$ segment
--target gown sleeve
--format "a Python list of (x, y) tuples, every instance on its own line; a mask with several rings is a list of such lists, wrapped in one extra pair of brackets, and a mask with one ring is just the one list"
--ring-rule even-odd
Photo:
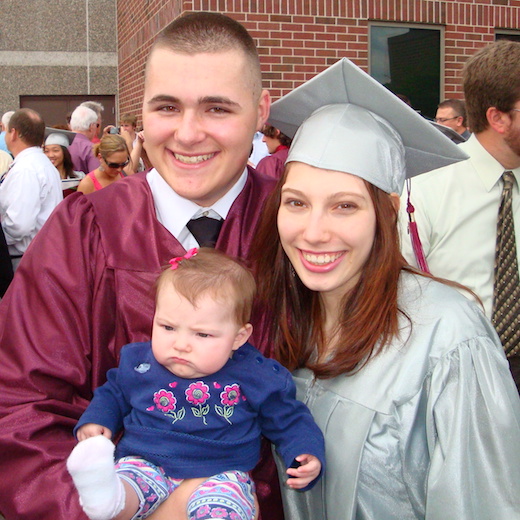
[(432, 373), (427, 426), (431, 463), (427, 485), (426, 516), (427, 520), (444, 520), (451, 517), (460, 520), (509, 520), (520, 517), (520, 406), (516, 389), (511, 378), (505, 357), (491, 338), (482, 336), (469, 341), (441, 359)]
[(101, 311), (110, 316), (111, 309), (106, 288), (107, 282), (103, 277), (105, 258), (94, 216), (87, 198), (80, 194), (71, 196), (60, 205), (30, 245), (0, 306), (0, 479), (2, 486), (0, 497), (0, 510), (7, 518), (47, 520), (65, 518), (84, 519), (72, 481), (65, 468), (65, 460), (75, 444), (72, 430), (92, 395), (92, 389), (104, 382), (103, 366), (115, 365), (114, 353), (106, 348), (97, 350), (91, 346), (103, 338), (102, 326), (93, 319)]
[(99, 424), (109, 429), (112, 433), (113, 442), (123, 427), (124, 419), (131, 409), (129, 402), (127, 401), (119, 380), (119, 368), (113, 368), (108, 371), (107, 376), (107, 382), (103, 385), (95, 390), (93, 399), (81, 417), (74, 429), (74, 435), (77, 436), (78, 429), (89, 423)]
[[(261, 405), (255, 404), (259, 412), (260, 427), (264, 436), (275, 445), (287, 469), (298, 455), (309, 454), (318, 458), (321, 464), (320, 475), (302, 490), (311, 489), (325, 470), (325, 446), (323, 434), (315, 422), (310, 411), (304, 403), (296, 399), (296, 388), (291, 375), (286, 369), (272, 360), (264, 362), (271, 367), (275, 377), (269, 377), (269, 373), (265, 378), (263, 398)], [(259, 387), (262, 382), (257, 382)]]

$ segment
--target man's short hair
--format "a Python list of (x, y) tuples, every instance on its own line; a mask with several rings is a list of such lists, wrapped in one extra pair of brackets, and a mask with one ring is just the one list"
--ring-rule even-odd
[(240, 49), (245, 55), (250, 66), (251, 79), (254, 83), (255, 96), (259, 97), (262, 89), (260, 63), (255, 43), (248, 31), (238, 22), (227, 16), (218, 13), (206, 12), (197, 12), (181, 16), (174, 20), (160, 32), (152, 48), (152, 53), (155, 48), (165, 48), (176, 52), (188, 54), (209, 53), (217, 53)]
[(28, 146), (36, 146), (41, 147), (43, 144), (45, 132), (45, 124), (40, 115), (34, 110), (26, 108), (22, 108), (14, 112), (9, 121), (8, 126), (8, 131), (16, 130), (20, 139)]
[(440, 109), (447, 108), (451, 108), (456, 116), (461, 116), (463, 119), (463, 126), (468, 127), (467, 122), (465, 102), (460, 99), (447, 99), (439, 103), (437, 108)]
[(271, 125), (266, 123), (261, 130), (262, 134), (267, 137), (275, 139), (278, 139), (282, 146), (283, 145), (289, 147), (291, 146), (292, 140), (291, 138), (284, 134), (278, 129)]
[(79, 105), (73, 112), (71, 116), (70, 125), (72, 131), (87, 131), (93, 123), (97, 123), (98, 119), (97, 113), (93, 110), (83, 105)]
[(101, 117), (103, 110), (104, 112), (104, 107), (101, 103), (94, 101), (85, 101), (80, 104), (80, 106), (84, 106), (91, 109), (92, 110), (96, 113), (98, 117)]
[(125, 113), (127, 114), (123, 114), (120, 118), (120, 123), (133, 125), (134, 129), (137, 125), (137, 116), (133, 114), (131, 114)]
[(514, 104), (520, 100), (520, 43), (506, 40), (500, 40), (481, 49), (466, 62), (463, 74), (463, 85), (469, 125), (474, 133), (480, 133), (489, 126), (486, 114), (488, 108), (493, 107), (503, 112), (507, 112), (514, 108)]

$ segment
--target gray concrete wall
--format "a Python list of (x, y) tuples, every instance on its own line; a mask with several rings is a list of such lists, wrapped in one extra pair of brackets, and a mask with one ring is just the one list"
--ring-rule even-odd
[(115, 0), (24, 0), (2, 0), (2, 23), (0, 27), (0, 113), (19, 107), (19, 95), (117, 95), (117, 28)]

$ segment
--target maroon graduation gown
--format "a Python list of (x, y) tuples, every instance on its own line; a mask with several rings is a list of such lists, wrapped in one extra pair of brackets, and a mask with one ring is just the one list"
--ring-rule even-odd
[[(0, 303), (0, 483), (0, 510), (8, 520), (47, 520), (84, 519), (72, 481), (65, 468), (65, 460), (76, 443), (71, 431), (93, 395), (93, 390), (105, 382), (107, 370), (117, 365), (120, 348), (126, 343), (144, 341), (150, 337), (154, 308), (153, 281), (170, 258), (184, 254), (184, 247), (157, 221), (152, 195), (143, 172), (120, 181), (91, 195), (73, 194), (61, 203), (31, 244), (4, 299)], [(216, 247), (235, 257), (246, 259), (264, 201), (274, 184), (272, 179), (250, 170), (245, 187), (233, 204), (222, 228)], [(280, 502), (275, 498), (279, 490), (271, 491), (273, 465), (265, 464), (255, 473), (264, 519), (282, 518)], [(265, 343), (260, 338), (255, 345), (269, 355)]]
[(260, 161), (256, 167), (257, 171), (265, 174), (276, 179), (278, 179), (282, 177), (285, 167), (285, 163), (288, 157), (289, 152), (289, 148), (285, 146), (280, 146), (273, 154), (265, 157)]

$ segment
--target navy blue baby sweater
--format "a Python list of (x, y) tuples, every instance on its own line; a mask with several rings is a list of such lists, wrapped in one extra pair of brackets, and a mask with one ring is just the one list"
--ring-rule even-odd
[(250, 471), (259, 461), (261, 434), (273, 442), (288, 467), (299, 454), (312, 454), (321, 461), (323, 474), (325, 463), (323, 436), (306, 406), (295, 398), (295, 389), (290, 372), (277, 362), (266, 358), (248, 342), (242, 346), (219, 372), (200, 379), (184, 379), (177, 377), (156, 361), (153, 355), (150, 342), (129, 344), (123, 347), (119, 367), (108, 371), (108, 381), (95, 391), (94, 398), (80, 419), (76, 429), (87, 423), (96, 423), (109, 428), (115, 436), (123, 428), (124, 433), (117, 446), (116, 457), (138, 455), (162, 467), (169, 476), (176, 478), (208, 477), (229, 470)]

